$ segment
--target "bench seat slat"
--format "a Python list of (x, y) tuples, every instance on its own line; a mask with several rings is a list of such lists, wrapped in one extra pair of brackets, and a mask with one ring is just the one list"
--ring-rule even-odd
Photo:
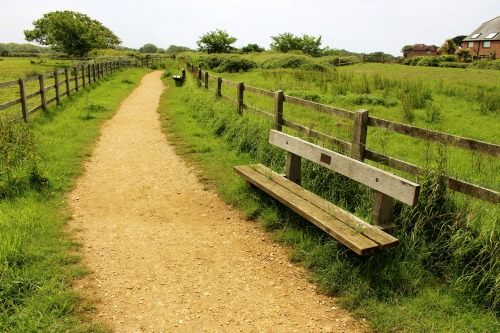
[[(351, 219), (352, 215), (333, 205), (325, 205), (320, 200), (316, 205), (309, 201), (316, 201), (312, 196), (306, 195), (307, 190), (300, 189), (300, 195), (296, 194), (294, 189), (287, 188), (289, 185), (293, 187), (292, 182), (273, 172), (269, 169), (261, 165), (249, 166), (235, 166), (235, 171), (245, 178), (245, 179), (307, 219), (339, 241), (350, 248), (359, 255), (363, 255), (374, 251), (381, 248), (388, 247), (397, 243), (397, 239), (389, 235), (377, 238), (383, 239), (382, 244), (379, 244), (368, 236), (371, 234), (377, 233), (386, 234), (376, 228), (358, 219)], [(337, 218), (328, 212), (334, 208), (342, 211)], [(286, 187), (280, 184), (284, 182), (290, 183)], [(349, 220), (347, 223), (340, 219)], [(325, 209), (318, 207), (324, 205)]]
[(275, 130), (271, 130), (269, 136), (269, 143), (316, 163), (359, 182), (391, 197), (409, 205), (414, 206), (417, 202), (420, 189), (420, 185), (398, 176), (349, 157), (332, 151), (301, 139)]
[(384, 249), (393, 247), (398, 243), (398, 239), (378, 228), (366, 222), (360, 218), (326, 200), (315, 194), (305, 189), (299, 185), (274, 172), (261, 164), (251, 166), (264, 175), (272, 174), (272, 180), (324, 211), (334, 216), (345, 224), (361, 233), (375, 242), (379, 245), (379, 248)]

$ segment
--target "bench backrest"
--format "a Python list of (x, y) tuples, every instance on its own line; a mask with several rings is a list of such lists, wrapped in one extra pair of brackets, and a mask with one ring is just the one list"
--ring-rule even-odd
[(420, 185), (398, 176), (362, 162), (290, 135), (271, 129), (268, 142), (291, 153), (316, 163), (359, 182), (395, 199), (412, 206), (417, 203), (420, 190)]

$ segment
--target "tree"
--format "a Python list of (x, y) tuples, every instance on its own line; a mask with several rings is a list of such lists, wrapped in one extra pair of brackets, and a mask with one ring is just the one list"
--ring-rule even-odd
[(139, 50), (140, 53), (157, 53), (158, 49), (157, 46), (151, 43), (148, 43), (142, 46)]
[(92, 19), (86, 15), (81, 13), (70, 11), (55, 11), (43, 15), (43, 17), (33, 22), (34, 29), (24, 31), (26, 41), (34, 41), (42, 45), (50, 45), (54, 50), (63, 52), (71, 56), (82, 56), (86, 55), (92, 50), (110, 48), (121, 44), (121, 40), (109, 29), (96, 20)]
[(301, 37), (296, 36), (290, 33), (284, 33), (277, 36), (270, 36), (273, 41), (270, 46), (272, 50), (276, 50), (285, 53), (296, 50), (301, 51), (312, 56), (319, 56), (322, 50), (320, 48), (322, 41), (321, 42), (322, 37), (315, 38), (315, 37), (305, 34)]
[(206, 51), (210, 54), (211, 53), (228, 53), (234, 49), (231, 45), (235, 43), (237, 39), (228, 35), (226, 31), (216, 29), (218, 30), (210, 32), (200, 37), (200, 38), (197, 42), (200, 51)]
[(181, 46), (171, 45), (167, 48), (166, 53), (178, 53), (191, 51), (191, 49), (187, 47)]
[(457, 46), (453, 40), (448, 38), (438, 50), (439, 53), (446, 55), (454, 55), (456, 50), (457, 50)]
[(457, 46), (461, 46), (462, 45), (462, 41), (468, 36), (464, 35), (460, 35), (458, 36), (457, 36), (451, 39), (455, 42), (455, 43)]
[(471, 53), (469, 49), (464, 49), (460, 48), (455, 51), (455, 55), (456, 55), (459, 61), (464, 61), (462, 62), (468, 61), (471, 57)]
[(265, 49), (261, 47), (257, 44), (248, 44), (248, 45), (243, 47), (241, 50), (242, 53), (261, 52), (263, 52)]

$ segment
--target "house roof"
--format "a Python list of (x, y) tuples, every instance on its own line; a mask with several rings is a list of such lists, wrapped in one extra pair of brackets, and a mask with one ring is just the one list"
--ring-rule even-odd
[(483, 41), (496, 40), (500, 40), (500, 16), (483, 23), (480, 27), (475, 30), (463, 40), (467, 42), (472, 41)]
[(437, 51), (438, 47), (434, 45), (416, 44), (404, 50), (407, 51), (429, 51)]

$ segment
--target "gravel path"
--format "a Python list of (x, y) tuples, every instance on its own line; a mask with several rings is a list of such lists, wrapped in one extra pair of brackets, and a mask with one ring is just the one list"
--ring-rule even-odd
[(225, 204), (215, 193), (205, 190), (190, 167), (177, 155), (162, 133), (157, 108), (163, 88), (160, 71), (145, 75), (140, 85), (122, 104), (116, 115), (104, 124), (101, 137), (86, 165), (86, 171), (69, 197), (74, 216), (70, 224), (75, 236), (83, 245), (83, 262), (93, 272), (75, 287), (80, 291), (97, 302), (96, 320), (112, 328), (115, 332), (368, 332), (365, 325), (355, 320), (346, 312), (336, 307), (333, 299), (316, 293), (314, 284), (307, 283), (304, 270), (289, 263), (287, 259), (288, 250), (273, 242), (257, 223), (245, 220), (239, 212)]

